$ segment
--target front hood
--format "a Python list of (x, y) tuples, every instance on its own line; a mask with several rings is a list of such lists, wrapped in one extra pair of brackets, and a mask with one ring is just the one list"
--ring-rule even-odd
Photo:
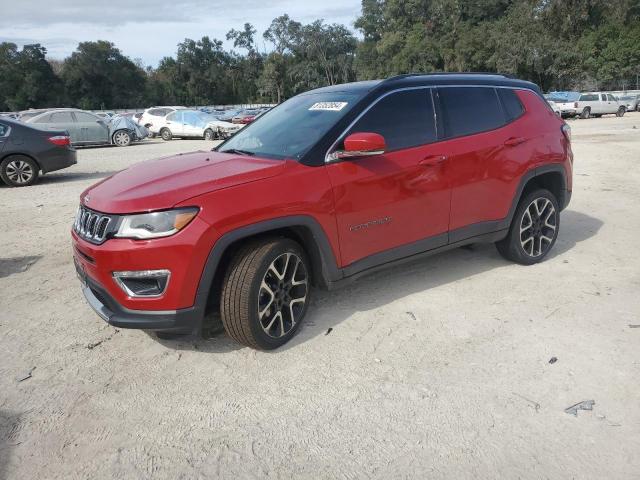
[(278, 174), (285, 166), (285, 161), (208, 151), (192, 152), (139, 163), (108, 178), (84, 191), (81, 196), (81, 202), (89, 208), (105, 213), (132, 213), (170, 208), (179, 203), (202, 194), (274, 176)]

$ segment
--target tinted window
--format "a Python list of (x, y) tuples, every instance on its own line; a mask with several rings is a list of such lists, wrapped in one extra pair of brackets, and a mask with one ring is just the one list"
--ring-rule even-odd
[(508, 120), (511, 121), (519, 117), (524, 111), (523, 106), (514, 90), (510, 89), (502, 88), (496, 89), (501, 101), (506, 114)]
[(598, 101), (598, 95), (594, 94), (586, 94), (580, 96), (579, 101)]
[(148, 112), (148, 113), (153, 116), (162, 116), (166, 115), (165, 110), (163, 109), (153, 109)]
[(71, 112), (66, 111), (64, 112), (55, 112), (51, 114), (51, 116), (50, 121), (54, 123), (67, 123), (72, 122), (74, 121)]
[(95, 122), (100, 119), (92, 115), (84, 112), (75, 112), (75, 115), (78, 122)]
[(385, 139), (388, 151), (408, 148), (436, 141), (436, 135), (433, 106), (430, 89), (414, 89), (390, 94), (379, 101), (356, 123), (349, 133), (362, 132), (371, 132), (381, 134)]
[(299, 159), (315, 145), (336, 123), (340, 121), (361, 98), (358, 94), (347, 93), (338, 91), (330, 91), (314, 93), (302, 94), (290, 99), (271, 110), (259, 120), (245, 127), (218, 148), (222, 152), (235, 149), (269, 158), (282, 159), (286, 158)]
[(174, 112), (166, 117), (166, 120), (169, 121), (174, 121), (176, 120), (177, 112)]
[(505, 117), (498, 100), (495, 88), (477, 87), (449, 87), (439, 89), (438, 93), (441, 101), (444, 127), (446, 137), (454, 137), (472, 134), (497, 128), (505, 124)]
[(8, 126), (4, 125), (5, 124), (0, 123), (0, 137), (4, 137), (8, 132), (9, 129)]

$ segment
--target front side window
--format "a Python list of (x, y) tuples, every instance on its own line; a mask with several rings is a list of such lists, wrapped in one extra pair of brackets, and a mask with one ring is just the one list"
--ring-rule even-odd
[(216, 149), (221, 152), (233, 151), (249, 155), (256, 155), (276, 159), (289, 158), (299, 160), (362, 98), (360, 94), (335, 91), (303, 94), (292, 98), (271, 110), (256, 121), (245, 127)]
[(609, 94), (607, 94), (607, 99), (610, 101), (617, 101), (615, 97), (613, 95)]
[(53, 112), (51, 115), (50, 122), (55, 123), (70, 123), (74, 122), (71, 112), (65, 111), (63, 112)]
[(447, 87), (438, 89), (438, 93), (442, 107), (443, 123), (446, 137), (455, 137), (474, 134), (498, 128), (505, 124), (505, 116), (499, 103), (496, 88), (478, 87)]
[(378, 133), (384, 137), (388, 151), (410, 148), (435, 141), (437, 137), (436, 132), (431, 89), (421, 88), (392, 93), (384, 97), (372, 106), (357, 122), (349, 131), (348, 134), (362, 132)]

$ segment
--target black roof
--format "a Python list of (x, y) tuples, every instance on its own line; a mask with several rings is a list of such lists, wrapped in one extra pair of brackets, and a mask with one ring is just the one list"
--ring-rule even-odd
[(541, 91), (537, 85), (527, 81), (516, 79), (508, 75), (493, 73), (457, 73), (416, 73), (399, 75), (382, 80), (363, 81), (330, 86), (313, 90), (308, 93), (343, 92), (364, 93), (374, 90), (389, 90), (406, 87), (440, 85), (465, 85), (498, 86), (529, 89), (541, 95)]

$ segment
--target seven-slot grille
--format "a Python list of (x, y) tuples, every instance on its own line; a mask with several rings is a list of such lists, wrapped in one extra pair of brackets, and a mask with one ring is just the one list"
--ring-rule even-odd
[(80, 205), (74, 224), (74, 230), (79, 236), (92, 243), (102, 243), (105, 239), (109, 226), (113, 220), (111, 216), (92, 211)]

